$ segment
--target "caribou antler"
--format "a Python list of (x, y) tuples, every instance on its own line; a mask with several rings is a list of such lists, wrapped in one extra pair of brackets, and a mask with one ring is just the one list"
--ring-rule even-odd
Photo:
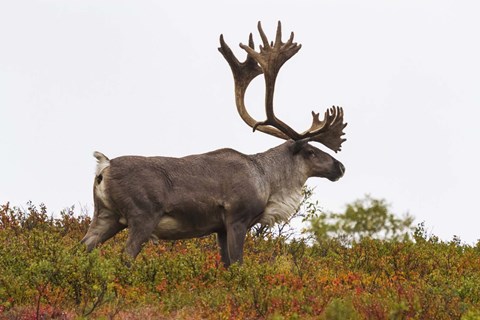
[[(235, 99), (238, 113), (247, 125), (254, 128), (257, 123), (257, 121), (251, 117), (245, 107), (244, 98), (246, 90), (251, 81), (258, 75), (263, 73), (262, 69), (252, 57), (248, 56), (243, 63), (240, 63), (224, 40), (223, 35), (220, 35), (220, 41), (221, 47), (218, 48), (230, 66), (234, 77), (235, 89)], [(289, 137), (274, 127), (261, 127), (257, 130), (283, 139), (289, 139)], [(254, 49), (254, 44), (252, 34), (249, 35), (249, 46)]]
[[(311, 128), (300, 134), (275, 116), (273, 108), (273, 100), (276, 77), (282, 65), (300, 50), (301, 45), (293, 42), (294, 35), (292, 31), (287, 43), (282, 42), (281, 24), (279, 20), (276, 35), (275, 42), (269, 43), (259, 21), (258, 28), (263, 44), (260, 48), (259, 52), (255, 51), (252, 35), (250, 34), (248, 45), (239, 44), (247, 53), (246, 62), (240, 63), (221, 36), (219, 49), (231, 67), (235, 84), (235, 94), (237, 109), (243, 120), (252, 128), (280, 138), (298, 140), (307, 138), (321, 143), (336, 152), (341, 150), (341, 145), (346, 139), (341, 138), (346, 124), (343, 123), (343, 109), (339, 107), (332, 107), (325, 112), (324, 119), (320, 121), (318, 113), (312, 112), (313, 118)], [(264, 74), (266, 89), (265, 98), (266, 120), (259, 122), (252, 118), (248, 113), (245, 107), (244, 98), (246, 90), (251, 81), (262, 72)]]

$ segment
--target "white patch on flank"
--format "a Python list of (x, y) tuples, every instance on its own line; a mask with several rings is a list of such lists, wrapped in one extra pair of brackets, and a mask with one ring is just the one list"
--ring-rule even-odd
[(296, 212), (301, 202), (303, 196), (302, 196), (301, 187), (300, 189), (288, 190), (273, 194), (268, 201), (267, 206), (260, 221), (261, 225), (273, 226), (276, 222), (286, 221)]
[(103, 181), (99, 184), (95, 186), (95, 192), (96, 196), (100, 199), (106, 208), (111, 209), (110, 203), (106, 188), (104, 181), (102, 180)]
[(124, 225), (126, 226), (128, 225), (127, 220), (125, 217), (121, 217), (119, 220), (119, 223)]
[[(97, 197), (101, 200), (105, 207), (110, 208), (111, 208), (108, 195), (107, 193), (106, 186), (104, 182), (107, 177), (104, 175), (101, 180), (99, 184), (95, 184), (95, 193)], [(102, 174), (104, 170), (110, 166), (110, 160), (103, 154), (97, 151), (94, 152), (94, 157), (97, 159), (96, 176), (98, 176)]]
[(163, 216), (160, 220), (155, 231), (161, 235), (161, 233), (166, 233), (175, 232), (180, 229), (180, 225), (177, 220), (169, 216)]
[(97, 151), (94, 152), (94, 157), (97, 159), (96, 176), (100, 175), (104, 169), (108, 167), (110, 164), (110, 160), (103, 154)]

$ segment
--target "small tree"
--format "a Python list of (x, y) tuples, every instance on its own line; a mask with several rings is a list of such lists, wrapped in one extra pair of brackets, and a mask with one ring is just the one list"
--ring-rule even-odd
[(408, 240), (413, 229), (412, 225), (415, 218), (406, 213), (403, 217), (398, 217), (394, 214), (390, 212), (389, 206), (384, 199), (376, 199), (366, 195), (363, 199), (359, 199), (348, 205), (343, 213), (326, 213), (319, 210), (317, 204), (307, 206), (310, 225), (306, 232), (311, 233), (318, 242), (328, 239), (335, 238), (339, 239), (343, 242), (349, 243), (360, 240), (367, 237), (376, 239), (397, 241)]

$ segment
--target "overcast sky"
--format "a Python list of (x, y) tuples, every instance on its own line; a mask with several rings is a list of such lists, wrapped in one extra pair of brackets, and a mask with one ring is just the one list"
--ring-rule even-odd
[[(282, 21), (285, 36), (292, 30), (302, 49), (281, 70), (277, 83), (275, 105), (278, 116), (300, 132), (310, 126), (310, 110), (322, 111), (333, 105), (343, 106), (348, 124), (343, 151), (335, 155), (347, 168), (345, 177), (334, 183), (316, 178), (306, 182), (316, 188), (316, 197), (326, 211), (340, 211), (348, 203), (367, 194), (387, 200), (395, 213), (415, 215), (417, 223), (424, 220), (429, 231), (446, 241), (456, 235), (469, 244), (480, 238), (479, 180), (480, 58), (480, 4), (476, 1), (240, 1), (141, 1), (57, 0), (43, 1), (13, 0), (0, 2), (0, 202), (24, 207), (29, 199), (36, 204), (45, 203), (52, 213), (72, 205), (93, 209), (92, 191), (95, 163), (92, 153), (97, 149), (112, 158), (126, 154), (183, 156), (229, 146), (245, 153), (257, 153), (281, 143), (279, 139), (251, 130), (236, 113), (231, 71), (217, 49), (221, 32), (238, 56), (245, 57), (237, 43), (246, 43), (251, 31), (259, 44), (256, 22), (261, 19), (267, 35), (273, 36), (278, 19)], [(264, 119), (263, 80), (258, 76), (247, 93), (247, 106), (256, 119)]]

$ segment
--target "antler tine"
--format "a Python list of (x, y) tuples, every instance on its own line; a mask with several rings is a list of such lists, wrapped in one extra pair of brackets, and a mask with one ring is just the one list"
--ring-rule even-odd
[(319, 113), (312, 112), (312, 126), (300, 135), (304, 138), (309, 138), (313, 141), (319, 142), (336, 152), (341, 151), (341, 144), (347, 139), (341, 138), (344, 134), (343, 129), (348, 125), (343, 123), (343, 114), (344, 116), (343, 108), (333, 106), (325, 111), (323, 120), (319, 120)]
[(278, 22), (276, 34), (276, 37), (274, 45), (277, 49), (278, 48), (283, 44), (281, 38), (282, 40), (282, 36), (281, 23), (279, 20)]
[[(289, 39), (286, 44), (286, 45), (290, 46), (293, 42), (294, 34), (293, 30), (290, 35)], [(301, 46), (300, 44), (299, 46)]]
[(302, 133), (302, 135), (311, 136), (329, 127), (331, 122), (334, 117), (334, 115), (335, 111), (330, 110), (332, 109), (327, 109), (324, 113), (323, 121), (319, 119), (319, 113), (314, 113), (316, 112), (312, 111), (312, 116), (313, 118), (311, 127), (306, 131)]
[(312, 116), (312, 124), (310, 128), (302, 134), (306, 134), (307, 133), (315, 130), (318, 128), (323, 126), (324, 125), (324, 121), (320, 121), (319, 117), (319, 113), (313, 111), (311, 112)]
[[(343, 123), (343, 117), (344, 115), (343, 108), (334, 106), (325, 112), (325, 117), (323, 121), (318, 121), (318, 124), (314, 130), (309, 130), (303, 134), (305, 137), (309, 137), (313, 141), (319, 142), (323, 144), (332, 150), (336, 152), (340, 151), (342, 143), (347, 140), (341, 137), (344, 135), (343, 129), (347, 126), (347, 123)], [(312, 129), (313, 129), (314, 125), (312, 124)]]
[[(267, 47), (269, 46), (269, 42), (267, 37), (263, 30), (260, 20), (259, 22), (258, 20), (257, 27), (258, 30), (263, 43), (263, 47)], [(260, 49), (261, 51), (262, 47), (260, 44)]]

